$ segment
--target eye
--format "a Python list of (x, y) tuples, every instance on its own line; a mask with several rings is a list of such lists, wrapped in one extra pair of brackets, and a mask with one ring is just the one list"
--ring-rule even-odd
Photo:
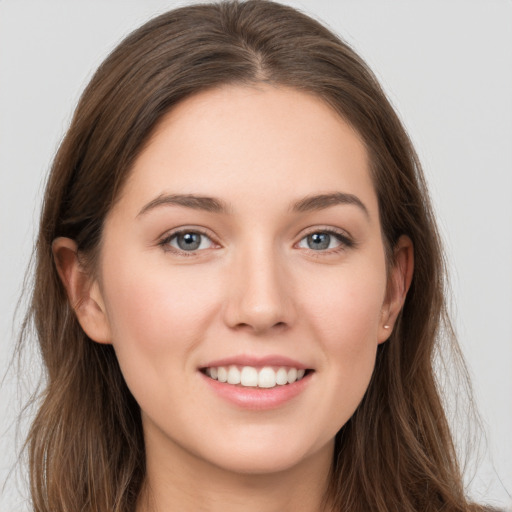
[(199, 231), (189, 230), (185, 230), (183, 231), (175, 232), (166, 237), (160, 244), (169, 250), (174, 250), (178, 252), (192, 252), (212, 248), (215, 244), (206, 234)]
[(340, 249), (346, 247), (351, 247), (353, 244), (351, 240), (345, 235), (334, 231), (325, 230), (323, 231), (317, 231), (310, 233), (299, 241), (298, 247), (308, 249), (315, 251), (324, 251)]

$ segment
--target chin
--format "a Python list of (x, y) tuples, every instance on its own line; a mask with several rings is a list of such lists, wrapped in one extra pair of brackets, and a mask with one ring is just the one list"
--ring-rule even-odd
[(334, 447), (334, 438), (326, 443), (312, 446), (304, 441), (296, 440), (285, 440), (273, 437), (266, 442), (259, 439), (255, 440), (249, 444), (245, 443), (231, 443), (227, 447), (218, 446), (211, 461), (217, 467), (229, 472), (247, 475), (263, 475), (288, 471), (307, 464), (311, 458), (324, 457), (331, 459)]

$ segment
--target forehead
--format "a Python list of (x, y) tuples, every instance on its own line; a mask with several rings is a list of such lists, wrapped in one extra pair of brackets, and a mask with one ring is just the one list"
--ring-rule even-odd
[(219, 197), (230, 203), (256, 204), (272, 199), (274, 204), (313, 194), (339, 191), (358, 195), (370, 209), (376, 207), (376, 199), (369, 170), (368, 154), (359, 134), (328, 105), (314, 95), (284, 87), (262, 86), (226, 86), (202, 92), (181, 102), (160, 121), (147, 144), (135, 161), (121, 200), (147, 201), (162, 193), (197, 194)]

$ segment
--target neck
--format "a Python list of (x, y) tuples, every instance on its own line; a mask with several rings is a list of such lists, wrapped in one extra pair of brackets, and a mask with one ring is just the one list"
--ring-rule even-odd
[(288, 512), (326, 512), (331, 509), (325, 504), (325, 498), (332, 458), (333, 444), (327, 445), (310, 457), (287, 469), (264, 474), (240, 473), (230, 471), (203, 460), (175, 445), (163, 451), (160, 444), (159, 450), (154, 450), (146, 444), (146, 460), (147, 474), (146, 483), (137, 507), (137, 512), (166, 512), (170, 510), (212, 512)]

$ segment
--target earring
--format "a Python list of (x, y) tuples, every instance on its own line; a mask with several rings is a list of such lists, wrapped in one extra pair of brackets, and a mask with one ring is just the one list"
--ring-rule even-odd
[(390, 327), (390, 326), (386, 324), (387, 325), (382, 326), (385, 328), (383, 329), (389, 329)]

